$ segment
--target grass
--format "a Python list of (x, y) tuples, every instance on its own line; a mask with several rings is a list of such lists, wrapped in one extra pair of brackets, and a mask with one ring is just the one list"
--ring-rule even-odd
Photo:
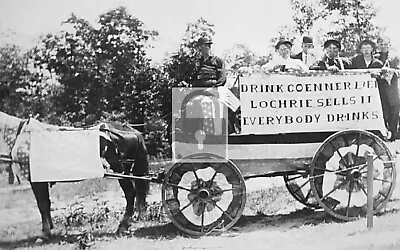
[[(71, 245), (82, 248), (87, 248), (93, 243), (100, 245), (105, 242), (119, 240), (114, 233), (122, 217), (125, 206), (125, 202), (122, 191), (117, 181), (108, 179), (92, 179), (74, 183), (58, 183), (51, 188), (52, 210), (52, 215), (58, 231), (52, 241), (45, 245), (56, 244), (54, 246)], [(323, 213), (305, 209), (302, 205), (295, 200), (283, 186), (278, 186), (272, 188), (254, 191), (247, 194), (247, 202), (244, 214), (231, 231), (236, 232), (251, 232), (271, 228), (275, 230), (282, 227), (286, 230), (313, 230), (314, 226), (328, 228), (332, 221)], [(0, 210), (16, 208), (27, 208), (27, 212), (36, 211), (33, 219), (11, 225), (5, 228), (0, 228), (0, 247), (12, 248), (17, 247), (40, 246), (36, 241), (36, 236), (40, 229), (40, 221), (32, 191), (28, 189), (23, 189), (0, 194)], [(169, 240), (191, 240), (172, 225), (164, 212), (160, 200), (149, 202), (148, 207), (143, 219), (132, 224), (128, 231), (122, 238), (126, 239), (154, 240), (166, 245)], [(350, 249), (399, 249), (400, 243), (390, 243), (386, 248), (380, 248), (372, 243), (366, 248), (349, 248)], [(160, 185), (152, 185), (151, 192), (155, 195), (160, 194)]]

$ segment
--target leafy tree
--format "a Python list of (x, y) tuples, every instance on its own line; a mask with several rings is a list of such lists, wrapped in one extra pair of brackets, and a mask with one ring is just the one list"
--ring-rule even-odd
[[(162, 86), (162, 105), (163, 107), (162, 112), (163, 118), (167, 120), (168, 127), (168, 131), (170, 131), (171, 122), (172, 96), (172, 87), (185, 86), (191, 86), (194, 79), (194, 71), (195, 63), (199, 55), (196, 50), (196, 43), (199, 38), (203, 36), (206, 37), (211, 38), (215, 33), (213, 29), (213, 25), (211, 24), (203, 18), (200, 18), (192, 23), (188, 23), (182, 42), (177, 50), (168, 57), (164, 62), (163, 67), (166, 75), (170, 80), (163, 85)], [(169, 141), (171, 142), (171, 137), (168, 137)]]
[(373, 39), (377, 38), (378, 34), (382, 29), (373, 24), (373, 20), (376, 16), (377, 10), (374, 6), (372, 1), (368, 0), (290, 0), (293, 12), (294, 28), (294, 33), (291, 34), (292, 37), (300, 37), (305, 34), (310, 34), (316, 37), (317, 42), (322, 43), (327, 37), (338, 39), (342, 43), (345, 55), (350, 56), (356, 52), (357, 44), (362, 40), (366, 38)]
[(203, 17), (193, 23), (189, 23), (187, 27), (186, 31), (181, 44), (177, 51), (172, 54), (164, 63), (166, 71), (172, 80), (172, 84), (176, 86), (183, 81), (189, 84), (192, 84), (194, 75), (193, 74), (194, 65), (197, 58), (199, 56), (196, 50), (196, 43), (199, 38), (203, 36), (206, 37), (211, 38), (215, 33), (213, 29), (213, 25), (207, 22)]
[(344, 48), (344, 52), (348, 55), (354, 54), (360, 41), (366, 38), (373, 39), (377, 38), (380, 29), (373, 24), (373, 19), (376, 17), (377, 11), (372, 1), (362, 0), (336, 0), (332, 1), (328, 0), (321, 0), (322, 4), (325, 5), (329, 14), (324, 17), (326, 18), (331, 18), (334, 29), (328, 30), (327, 35), (339, 39), (342, 43)]
[(150, 62), (146, 55), (146, 49), (151, 39), (158, 35), (155, 31), (144, 30), (142, 22), (128, 13), (125, 8), (121, 7), (100, 15), (99, 20), (99, 28), (93, 27), (88, 21), (73, 15), (63, 24), (70, 26), (71, 31), (56, 35), (50, 34), (43, 38), (42, 43), (32, 51), (36, 67), (42, 67), (56, 74), (62, 90), (55, 100), (57, 114), (74, 123), (92, 123), (100, 119), (109, 119), (113, 118), (132, 123), (144, 121), (147, 110), (154, 111), (154, 99), (155, 95), (152, 91), (153, 86), (157, 83), (157, 78), (160, 74), (157, 68), (151, 67)]
[(227, 51), (222, 55), (222, 59), (225, 61), (226, 65), (227, 68), (236, 71), (240, 68), (243, 67), (247, 67), (255, 65), (258, 59), (258, 57), (255, 53), (251, 51), (247, 45), (243, 44), (235, 44), (231, 49)]
[(39, 81), (41, 73), (32, 69), (28, 54), (22, 52), (20, 48), (14, 45), (6, 44), (0, 48), (0, 110), (19, 117), (27, 117), (30, 115), (40, 114), (38, 115), (48, 114), (51, 106), (51, 98), (49, 94), (56, 86), (48, 85), (49, 86), (44, 85)]

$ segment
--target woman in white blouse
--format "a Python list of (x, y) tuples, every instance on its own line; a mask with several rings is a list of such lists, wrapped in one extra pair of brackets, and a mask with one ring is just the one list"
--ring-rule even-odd
[(298, 59), (294, 59), (290, 58), (291, 48), (292, 50), (292, 44), (290, 41), (286, 40), (281, 40), (276, 44), (275, 49), (277, 53), (273, 58), (273, 59), (264, 65), (263, 65), (261, 69), (265, 72), (267, 73), (274, 72), (281, 72), (293, 70), (297, 70), (304, 71), (308, 70), (308, 67), (302, 61)]

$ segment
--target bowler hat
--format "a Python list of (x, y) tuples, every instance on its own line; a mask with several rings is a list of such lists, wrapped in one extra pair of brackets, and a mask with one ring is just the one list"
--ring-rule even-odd
[(200, 37), (198, 40), (197, 45), (199, 46), (207, 44), (212, 44), (212, 42), (209, 38), (205, 37)]
[(279, 40), (277, 44), (275, 45), (275, 49), (278, 49), (280, 46), (281, 45), (283, 44), (288, 45), (291, 47), (293, 46), (292, 42), (291, 42), (288, 40)]
[(313, 44), (313, 40), (312, 37), (308, 36), (304, 36), (302, 40), (303, 44)]
[(324, 48), (326, 48), (330, 45), (332, 44), (336, 46), (340, 51), (341, 49), (341, 45), (339, 41), (335, 39), (327, 39), (329, 40), (325, 41), (324, 46), (323, 44)]

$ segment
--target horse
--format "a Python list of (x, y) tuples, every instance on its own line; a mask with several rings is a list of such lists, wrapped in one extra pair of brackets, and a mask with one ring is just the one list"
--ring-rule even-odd
[[(30, 123), (30, 119), (20, 119), (0, 112), (0, 152), (2, 157), (6, 156), (10, 157), (13, 164), (13, 170), (19, 175), (24, 174), (30, 184), (33, 191), (42, 220), (42, 234), (40, 237), (44, 239), (49, 239), (52, 235), (51, 231), (54, 227), (50, 212), (50, 208), (51, 204), (50, 200), (49, 189), (55, 182), (32, 182), (30, 177), (29, 158), (29, 150), (30, 144), (28, 131), (25, 130), (26, 126)], [(143, 136), (139, 131), (130, 126), (115, 122), (103, 123), (93, 128), (100, 129), (100, 136), (99, 140), (100, 154), (104, 168), (113, 170), (113, 172), (127, 175), (144, 176), (148, 175), (149, 171), (148, 156)], [(131, 216), (140, 218), (141, 214), (145, 211), (146, 197), (149, 191), (149, 182), (145, 180), (140, 180), (119, 179), (118, 182), (125, 195), (126, 203), (125, 212), (116, 232), (118, 235), (124, 232), (129, 228)], [(56, 126), (39, 123), (45, 127), (57, 128)], [(17, 140), (25, 140), (25, 143), (19, 142), (17, 146)]]

